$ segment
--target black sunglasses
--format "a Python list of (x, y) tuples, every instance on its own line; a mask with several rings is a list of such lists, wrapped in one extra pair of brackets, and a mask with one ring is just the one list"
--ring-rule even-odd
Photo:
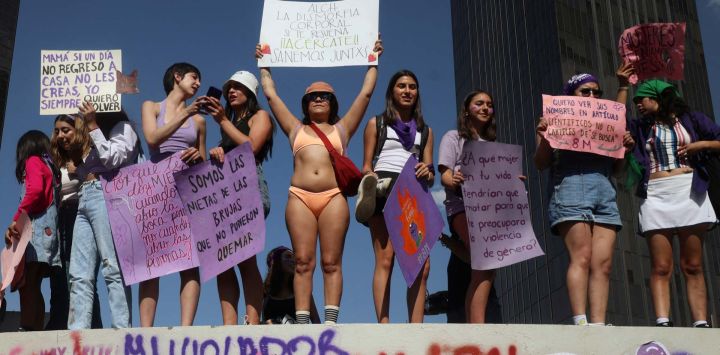
[(580, 93), (584, 96), (588, 97), (588, 96), (592, 95), (595, 97), (602, 97), (603, 93), (603, 91), (599, 89), (585, 88), (581, 89), (580, 88)]
[(319, 98), (323, 101), (330, 101), (332, 97), (333, 93), (323, 92), (311, 92), (306, 95), (306, 99), (309, 101), (315, 101)]

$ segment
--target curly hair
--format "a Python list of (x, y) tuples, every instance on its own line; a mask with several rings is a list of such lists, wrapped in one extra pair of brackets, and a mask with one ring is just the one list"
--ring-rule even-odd
[(79, 116), (67, 115), (60, 115), (56, 117), (54, 122), (62, 121), (74, 127), (75, 131), (74, 137), (71, 143), (72, 151), (68, 151), (66, 150), (58, 144), (57, 139), (58, 139), (56, 130), (54, 130), (50, 140), (50, 153), (52, 158), (57, 166), (63, 166), (68, 162), (72, 160), (73, 153), (77, 153), (82, 157), (89, 153), (91, 146), (88, 129), (84, 122)]
[[(481, 94), (486, 94), (494, 103), (494, 100), (491, 94), (483, 90), (473, 90), (464, 99), (457, 120), (457, 129), (459, 136), (467, 140), (471, 140), (476, 138), (473, 134), (472, 124), (470, 123), (469, 112), (469, 107), (474, 97)], [(493, 112), (490, 122), (484, 126), (480, 132), (475, 132), (479, 137), (484, 139), (487, 141), (496, 141), (496, 125), (495, 116)]]

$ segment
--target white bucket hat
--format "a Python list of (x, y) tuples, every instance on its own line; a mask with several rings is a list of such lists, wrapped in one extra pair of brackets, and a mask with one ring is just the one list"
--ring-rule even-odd
[(227, 93), (228, 89), (227, 87), (229, 82), (233, 81), (239, 83), (244, 86), (257, 98), (258, 85), (258, 81), (256, 77), (251, 73), (247, 71), (237, 71), (226, 81), (223, 87), (223, 95), (227, 97)]

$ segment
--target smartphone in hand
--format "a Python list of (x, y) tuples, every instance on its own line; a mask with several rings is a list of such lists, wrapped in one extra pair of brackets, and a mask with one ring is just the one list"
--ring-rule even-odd
[[(222, 91), (214, 86), (210, 86), (205, 96), (212, 97), (216, 98), (216, 99), (220, 100), (222, 96)], [(198, 111), (202, 114), (208, 114), (206, 107), (206, 105), (202, 105)]]

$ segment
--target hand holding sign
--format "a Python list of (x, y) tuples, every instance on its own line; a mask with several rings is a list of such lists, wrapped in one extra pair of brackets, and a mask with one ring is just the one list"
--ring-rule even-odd
[(378, 36), (379, 0), (351, 0), (324, 2), (310, 2), (265, 0), (259, 45), (257, 49), (258, 67), (272, 67), (276, 66), (293, 67), (328, 67), (354, 65), (376, 65), (382, 48), (372, 47)]
[(543, 118), (536, 129), (549, 143), (552, 148), (592, 153), (619, 159), (623, 158), (625, 153), (623, 141), (626, 130), (625, 105), (614, 101), (574, 96), (555, 96), (543, 95)]
[(521, 176), (522, 156), (522, 147), (518, 146), (491, 142), (467, 141), (463, 147), (462, 160), (462, 170), (465, 178), (462, 187), (462, 192), (470, 240), (472, 268), (476, 270), (490, 270), (520, 262), (543, 254), (532, 229), (529, 213), (529, 204), (524, 184), (518, 177)]
[(118, 72), (122, 71), (122, 55), (120, 50), (88, 50), (84, 51), (64, 50), (41, 50), (40, 101), (40, 115), (74, 114), (77, 107), (81, 105), (83, 101), (90, 101), (95, 107), (97, 112), (117, 112), (121, 110), (121, 96), (117, 91)]
[[(430, 254), (431, 249), (440, 236), (444, 224), (443, 219), (424, 181), (420, 181), (416, 175), (416, 167), (420, 165), (412, 155), (406, 163), (389, 194), (383, 213), (389, 236), (395, 251), (395, 255), (408, 287), (412, 285)], [(425, 164), (421, 165), (426, 168)]]
[(657, 77), (675, 80), (682, 80), (684, 76), (684, 57), (686, 23), (651, 23), (631, 27), (625, 30), (619, 38), (619, 53), (624, 62), (633, 64), (638, 81)]

